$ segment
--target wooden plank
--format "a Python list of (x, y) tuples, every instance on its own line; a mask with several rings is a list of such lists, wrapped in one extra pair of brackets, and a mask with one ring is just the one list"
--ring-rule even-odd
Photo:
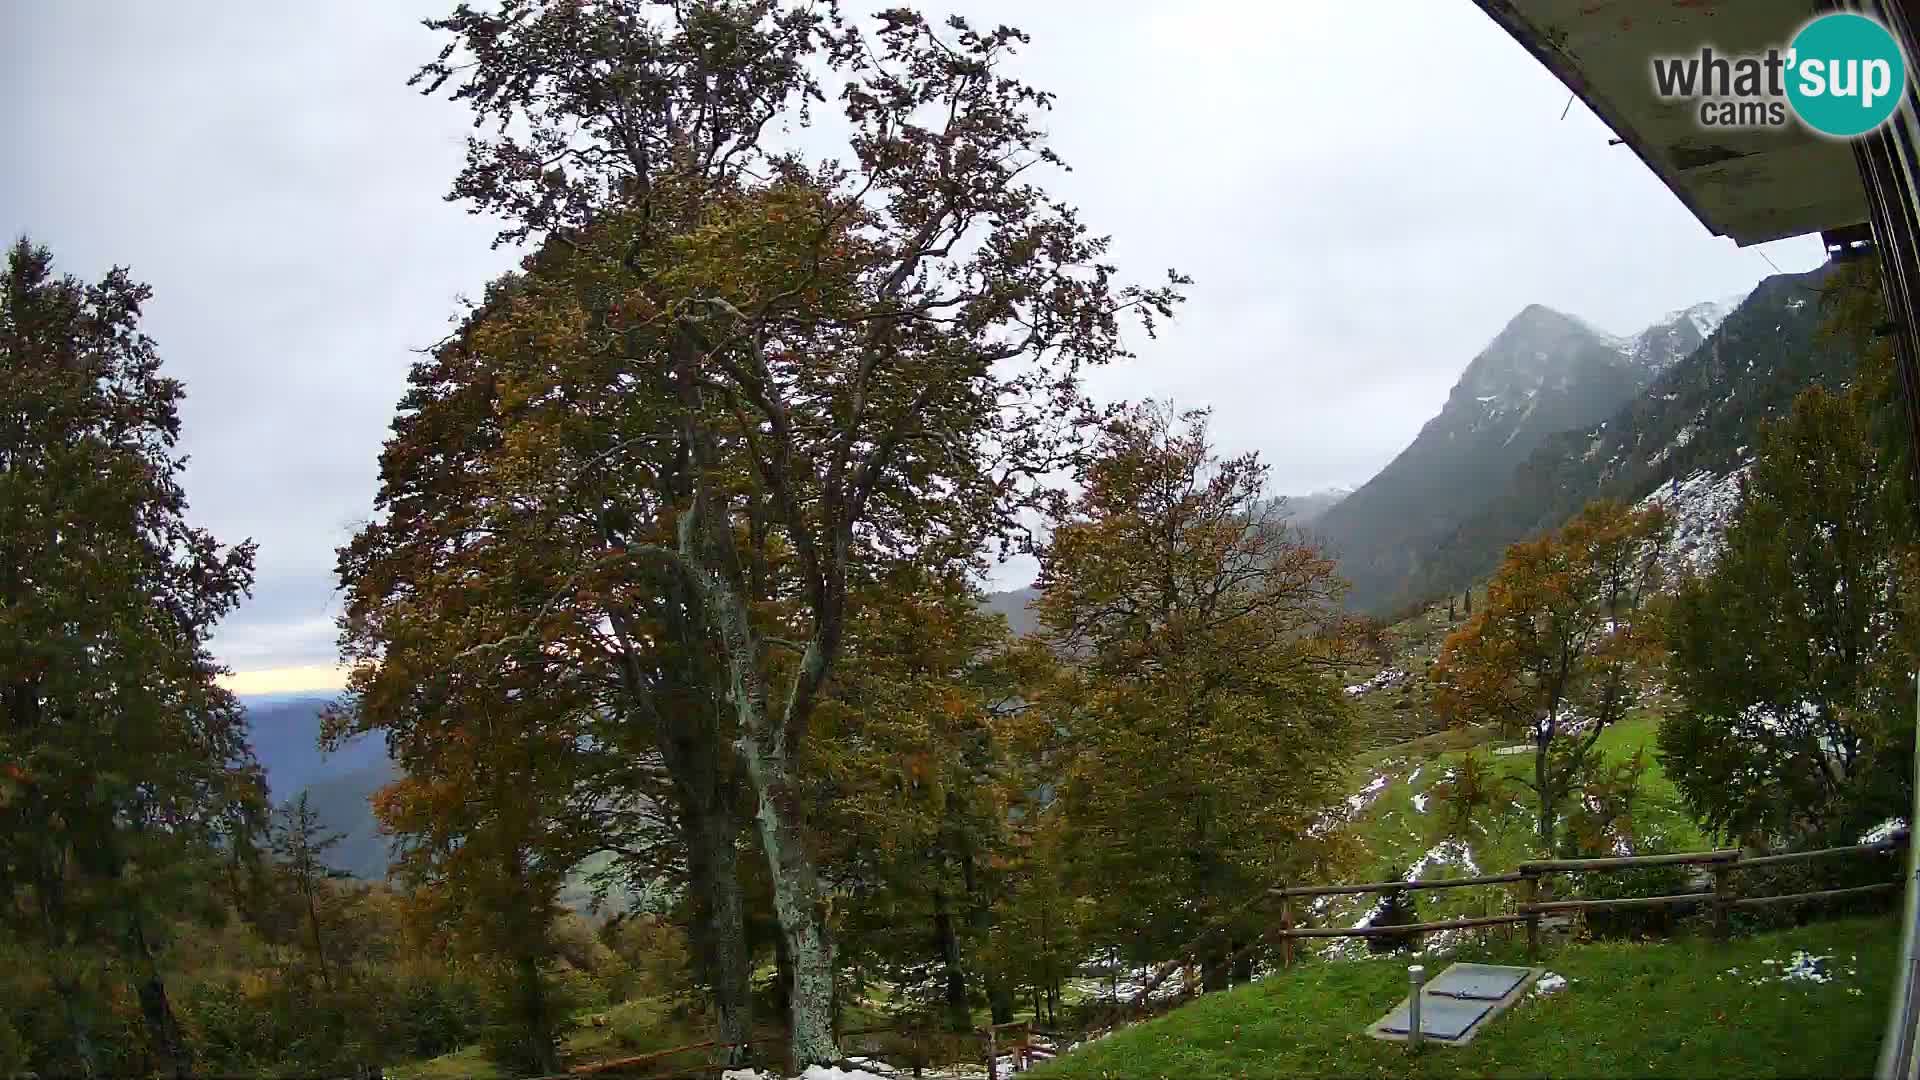
[(1739, 869), (1801, 861), (1830, 856), (1848, 854), (1867, 854), (1889, 852), (1904, 849), (1907, 845), (1907, 833), (1901, 832), (1886, 840), (1874, 843), (1797, 852), (1787, 852), (1744, 858), (1732, 864), (1731, 869)]
[[(1527, 933), (1527, 957), (1530, 964), (1537, 963), (1540, 944), (1540, 920), (1537, 913), (1529, 912), (1525, 918)], [(1522, 908), (1528, 907), (1538, 900), (1539, 893), (1539, 881), (1537, 873), (1525, 872)]]
[(1727, 941), (1730, 935), (1730, 925), (1729, 920), (1730, 902), (1733, 897), (1729, 879), (1729, 872), (1733, 864), (1721, 864), (1713, 867), (1713, 927), (1714, 937), (1720, 941)]
[[(717, 1040), (713, 1040), (656, 1051), (641, 1055), (577, 1065), (569, 1070), (570, 1075), (589, 1075), (603, 1071), (647, 1065), (680, 1054), (734, 1044)], [(770, 1036), (741, 1041), (741, 1045), (754, 1045), (783, 1042), (786, 1036)]]
[(1740, 849), (1722, 849), (1710, 851), (1655, 855), (1563, 860), (1538, 860), (1523, 862), (1519, 866), (1522, 872), (1570, 872), (1622, 870), (1658, 866), (1722, 863), (1737, 860), (1741, 854)]
[(1732, 907), (1752, 907), (1775, 903), (1841, 897), (1898, 889), (1907, 883), (1903, 881), (1879, 883), (1870, 885), (1775, 896), (1745, 898), (1732, 901)]
[[(1295, 929), (1290, 898), (1283, 889), (1281, 897), (1282, 930), (1289, 932)], [(1294, 960), (1292, 938), (1284, 935), (1280, 938), (1283, 969), (1291, 969)]]
[(1420, 923), (1389, 927), (1367, 927), (1355, 929), (1323, 928), (1304, 928), (1280, 932), (1283, 936), (1297, 938), (1366, 937), (1391, 936), (1512, 923), (1526, 921), (1522, 915), (1503, 915), (1436, 922)]
[(1523, 879), (1523, 874), (1512, 873), (1455, 879), (1438, 879), (1407, 882), (1388, 882), (1333, 886), (1306, 886), (1269, 889), (1269, 894), (1281, 897), (1310, 897), (1328, 895), (1345, 895), (1365, 893), (1386, 893), (1401, 890), (1440, 889), (1517, 882)]
[(1595, 911), (1622, 908), (1653, 907), (1713, 899), (1714, 893), (1710, 890), (1649, 897), (1550, 901), (1520, 904), (1518, 910), (1525, 914), (1540, 914), (1563, 911)]

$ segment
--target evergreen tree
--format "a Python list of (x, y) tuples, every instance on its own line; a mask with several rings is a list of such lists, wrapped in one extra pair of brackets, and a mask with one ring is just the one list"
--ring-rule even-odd
[(190, 1068), (160, 965), (162, 927), (183, 912), (203, 911), (218, 852), (258, 826), (265, 798), (236, 699), (214, 682), (221, 670), (205, 648), (215, 623), (237, 605), (251, 583), (253, 546), (224, 547), (187, 523), (178, 454), (180, 383), (161, 375), (157, 347), (138, 327), (150, 290), (117, 267), (92, 286), (54, 273), (49, 251), (23, 239), (9, 248), (0, 289), (0, 718), (0, 920), (47, 959), (71, 1053), (60, 1068), (92, 1076), (102, 1067), (95, 1038), (100, 1002), (89, 990), (93, 959), (112, 956), (132, 977), (153, 1052), (166, 1070), (184, 1075)]
[(324, 829), (317, 814), (310, 807), (307, 793), (303, 791), (296, 799), (278, 810), (271, 826), (271, 849), (286, 880), (291, 886), (305, 912), (308, 929), (307, 937), (315, 965), (327, 990), (333, 989), (319, 910), (327, 881), (345, 879), (351, 875), (326, 865), (325, 856), (344, 838), (344, 834)]
[(1768, 427), (1712, 572), (1682, 589), (1671, 614), (1672, 682), (1685, 705), (1662, 724), (1659, 741), (1668, 772), (1702, 822), (1731, 836), (1774, 844), (1810, 834), (1848, 843), (1881, 819), (1902, 815), (1910, 804), (1914, 620), (1903, 597), (1908, 508), (1887, 496), (1893, 479), (1877, 457), (1862, 396), (1812, 388), (1802, 394), (1789, 417)]

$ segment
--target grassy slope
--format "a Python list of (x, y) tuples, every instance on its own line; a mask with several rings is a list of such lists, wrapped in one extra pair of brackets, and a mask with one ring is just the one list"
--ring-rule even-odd
[[(1362, 756), (1355, 773), (1354, 788), (1358, 792), (1381, 780), (1386, 782), (1346, 827), (1366, 855), (1354, 872), (1355, 880), (1383, 880), (1393, 871), (1404, 872), (1430, 854), (1418, 877), (1434, 879), (1505, 872), (1535, 853), (1535, 809), (1531, 791), (1513, 783), (1497, 811), (1476, 822), (1464, 842), (1465, 861), (1460, 845), (1446, 845), (1432, 789), (1467, 751), (1429, 749), (1422, 751), (1393, 751)], [(1598, 744), (1610, 760), (1624, 759), (1643, 747), (1651, 763), (1644, 777), (1633, 831), (1640, 837), (1661, 836), (1677, 850), (1690, 850), (1708, 846), (1653, 756), (1656, 717), (1642, 714), (1609, 728)], [(1415, 894), (1422, 916), (1434, 919), (1504, 910), (1512, 901), (1497, 886)], [(1370, 897), (1330, 899), (1324, 918), (1328, 925), (1351, 925), (1374, 903)], [(1530, 776), (1532, 756), (1488, 757), (1500, 772), (1513, 777)], [(1337, 942), (1327, 947), (1349, 955), (1359, 950), (1355, 942)], [(1416, 796), (1428, 795), (1425, 812), (1416, 808)], [(1497, 740), (1478, 749), (1484, 755), (1500, 744)]]
[[(1563, 991), (1519, 1002), (1464, 1047), (1433, 1047), (1413, 1059), (1402, 1044), (1373, 1040), (1362, 1030), (1405, 996), (1405, 959), (1311, 964), (1224, 994), (1209, 995), (1156, 1021), (1130, 1028), (1068, 1054), (1031, 1074), (1035, 1080), (1127, 1080), (1305, 1076), (1865, 1076), (1873, 1069), (1894, 972), (1898, 928), (1891, 917), (1835, 921), (1721, 944), (1695, 938), (1654, 945), (1613, 943), (1571, 945), (1548, 957), (1546, 967), (1573, 980)], [(1756, 981), (1771, 959), (1782, 963), (1798, 949), (1830, 957), (1831, 983)], [(1512, 947), (1462, 951), (1460, 959), (1525, 963)]]
[[(675, 1015), (665, 1003), (649, 998), (601, 1009), (584, 1010), (576, 1018), (580, 1024), (563, 1042), (563, 1058), (569, 1064), (642, 1054), (655, 1050), (696, 1043), (710, 1037), (699, 1022)], [(395, 1080), (493, 1080), (507, 1076), (491, 1062), (477, 1044), (427, 1061), (391, 1066), (384, 1073)], [(604, 1027), (593, 1027), (591, 1017), (604, 1016), (608, 1024)]]

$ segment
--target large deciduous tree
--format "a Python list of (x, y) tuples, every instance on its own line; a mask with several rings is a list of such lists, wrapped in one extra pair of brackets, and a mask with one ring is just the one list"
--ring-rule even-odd
[(157, 957), (164, 922), (196, 905), (197, 882), (225, 840), (258, 830), (265, 797), (238, 703), (214, 681), (221, 671), (206, 648), (215, 623), (237, 605), (252, 581), (252, 545), (226, 547), (187, 523), (178, 452), (180, 383), (162, 375), (155, 345), (138, 327), (150, 290), (117, 268), (93, 285), (55, 274), (49, 252), (22, 239), (8, 250), (0, 290), (0, 772), (0, 918), (50, 959), (73, 1056), (63, 1065), (90, 1076), (99, 1065), (91, 1033), (94, 1007), (78, 969), (88, 956), (117, 955), (132, 974), (153, 1049), (164, 1069), (184, 1075), (189, 1068)]
[[(1209, 445), (1204, 415), (1149, 406), (1129, 410), (1108, 424), (1079, 496), (1057, 516), (1041, 559), (1039, 614), (1050, 640), (1079, 668), (1076, 692), (1062, 696), (1057, 720), (1068, 743), (1064, 805), (1083, 892), (1099, 898), (1111, 944), (1150, 949), (1135, 960), (1159, 959), (1283, 875), (1315, 869), (1313, 819), (1339, 796), (1349, 745), (1349, 714), (1335, 677), (1339, 638), (1322, 633), (1338, 623), (1339, 584), (1331, 561), (1286, 529), (1276, 503), (1263, 497), (1265, 468), (1253, 454), (1221, 460)], [(1226, 980), (1231, 941), (1220, 941), (1206, 973), (1212, 987)]]
[[(419, 74), (429, 92), (450, 84), (483, 126), (451, 195), (508, 219), (503, 238), (539, 237), (568, 250), (576, 297), (567, 305), (527, 299), (508, 317), (532, 361), (514, 375), (516, 401), (536, 407), (558, 396), (575, 401), (570, 461), (510, 477), (531, 489), (587, 485), (587, 472), (625, 477), (629, 486), (596, 485), (605, 542), (648, 566), (656, 586), (689, 598), (689, 624), (716, 650), (715, 699), (725, 701), (792, 968), (792, 1056), (800, 1065), (836, 1059), (830, 1023), (835, 964), (825, 894), (806, 830), (802, 766), (815, 710), (842, 650), (850, 588), (867, 567), (902, 559), (935, 568), (969, 563), (1041, 496), (1040, 479), (1068, 458), (1085, 407), (1078, 372), (1122, 355), (1122, 315), (1167, 316), (1182, 278), (1154, 290), (1119, 286), (1100, 239), (1031, 178), (1058, 164), (1036, 120), (1052, 98), (1010, 76), (1003, 61), (1025, 38), (1010, 27), (978, 32), (957, 17), (939, 28), (907, 8), (880, 13), (873, 27), (843, 18), (832, 3), (604, 1), (461, 8), (431, 25), (453, 35), (444, 54)], [(848, 138), (845, 158), (816, 161), (770, 148), (769, 130), (804, 122), (826, 76), (836, 83)], [(777, 570), (742, 555), (741, 537), (764, 539)]]
[(1639, 703), (1661, 657), (1659, 623), (1647, 605), (1659, 584), (1671, 521), (1664, 507), (1631, 508), (1613, 501), (1594, 502), (1557, 532), (1510, 547), (1473, 619), (1446, 639), (1434, 668), (1437, 707), (1457, 723), (1491, 723), (1534, 744), (1534, 777), (1526, 782), (1536, 795), (1538, 839), (1545, 848), (1554, 847), (1561, 805), (1586, 769), (1600, 735)]

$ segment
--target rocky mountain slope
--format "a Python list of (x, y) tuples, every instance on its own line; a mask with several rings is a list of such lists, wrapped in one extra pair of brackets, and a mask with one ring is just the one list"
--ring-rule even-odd
[(1723, 322), (1705, 343), (1661, 372), (1646, 389), (1602, 419), (1546, 438), (1475, 510), (1462, 516), (1422, 548), (1400, 597), (1442, 596), (1490, 573), (1508, 544), (1560, 524), (1591, 499), (1606, 497), (1637, 501), (1661, 494), (1683, 511), (1681, 546), (1695, 564), (1712, 551), (1716, 526), (1730, 512), (1738, 481), (1729, 477), (1744, 465), (1762, 422), (1785, 412), (1798, 392), (1815, 383), (1842, 384), (1851, 376), (1856, 359), (1849, 351), (1818, 339), (1820, 286), (1831, 271), (1825, 267), (1808, 273), (1769, 277)]
[(1502, 491), (1510, 475), (1539, 447), (1560, 432), (1587, 428), (1609, 417), (1697, 347), (1725, 315), (1726, 303), (1707, 303), (1676, 311), (1630, 338), (1609, 335), (1572, 316), (1534, 304), (1512, 319), (1466, 368), (1444, 406), (1400, 455), (1364, 486), (1324, 514), (1313, 527), (1340, 559), (1342, 574), (1353, 584), (1348, 603), (1362, 611), (1382, 613), (1420, 595), (1413, 588), (1425, 575), (1426, 556)]

